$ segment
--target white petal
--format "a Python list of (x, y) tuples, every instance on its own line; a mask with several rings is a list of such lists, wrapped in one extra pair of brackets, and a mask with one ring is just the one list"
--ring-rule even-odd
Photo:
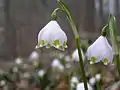
[(108, 60), (108, 62), (112, 62), (113, 58), (113, 52), (112, 48), (109, 44), (106, 38), (107, 37), (101, 36), (92, 44), (92, 45), (88, 47), (87, 54), (88, 60), (89, 60), (93, 57), (97, 58), (96, 59), (95, 63), (99, 62), (100, 61), (105, 59), (106, 57)]
[(57, 67), (61, 64), (59, 60), (58, 59), (54, 59), (52, 62), (51, 66), (53, 67)]
[[(79, 83), (76, 88), (76, 90), (85, 90), (83, 81), (82, 83)], [(88, 89), (89, 90), (93, 90), (91, 86), (88, 84), (87, 83)]]
[[(50, 45), (56, 47), (54, 48), (59, 48), (60, 45), (61, 46), (63, 46), (64, 43), (67, 42), (67, 37), (63, 30), (60, 28), (59, 24), (55, 21), (50, 21), (46, 26), (42, 28), (43, 29), (39, 32), (38, 37), (38, 43), (40, 43), (43, 39), (44, 41), (44, 46), (48, 45), (46, 44), (50, 44)], [(59, 40), (59, 46), (57, 46), (54, 46), (54, 42), (55, 40)]]
[(44, 70), (39, 70), (38, 73), (39, 76), (42, 77), (44, 76), (45, 72)]
[(79, 82), (78, 78), (75, 76), (74, 75), (71, 79), (71, 87), (74, 88), (75, 88), (75, 84), (76, 86)]
[[(76, 61), (79, 61), (79, 58), (78, 51), (79, 50), (75, 49), (72, 54), (72, 59)], [(81, 52), (83, 60), (85, 59), (85, 57), (83, 51), (81, 49)]]
[(32, 59), (38, 59), (39, 58), (39, 54), (35, 51), (34, 51), (30, 54), (29, 58)]

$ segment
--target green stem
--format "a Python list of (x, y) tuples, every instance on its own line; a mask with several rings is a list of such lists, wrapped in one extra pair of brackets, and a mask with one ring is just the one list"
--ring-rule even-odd
[(101, 90), (101, 88), (100, 81), (96, 81), (96, 84), (97, 90)]
[[(60, 9), (66, 16), (70, 24), (75, 37), (76, 42), (76, 46), (78, 50), (79, 60), (80, 69), (82, 77), (84, 84), (85, 90), (88, 90), (87, 83), (87, 79), (85, 73), (84, 67), (83, 60), (81, 52), (81, 46), (79, 34), (76, 27), (73, 17), (71, 13), (71, 12), (66, 4), (61, 0), (57, 0), (58, 4), (60, 4), (61, 8)], [(56, 15), (56, 11), (59, 11), (60, 10), (57, 10), (53, 11)]]
[(70, 73), (68, 71), (67, 76), (67, 78), (68, 90), (71, 90), (71, 84)]
[(51, 16), (51, 20), (56, 20), (57, 18), (57, 13), (58, 11), (62, 11), (61, 8), (57, 8), (52, 12)]
[(82, 77), (84, 84), (85, 90), (88, 90), (87, 83), (87, 79), (85, 73), (83, 62), (83, 60), (81, 52), (80, 39), (79, 38), (75, 38), (76, 40), (76, 45), (78, 50), (79, 58), (80, 69), (82, 76)]
[(120, 66), (119, 68), (120, 64), (119, 55), (119, 51), (117, 39), (116, 28), (116, 20), (114, 16), (110, 15), (109, 21), (109, 25), (107, 26), (109, 26), (110, 34), (112, 42), (112, 44), (114, 51), (114, 58), (116, 63), (116, 67), (118, 71), (118, 72), (120, 76)]

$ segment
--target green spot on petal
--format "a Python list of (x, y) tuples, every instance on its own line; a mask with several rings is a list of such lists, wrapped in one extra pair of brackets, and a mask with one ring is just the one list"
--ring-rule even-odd
[(64, 47), (63, 46), (59, 46), (59, 49), (63, 51), (64, 51)]
[(108, 59), (106, 57), (103, 61), (103, 62), (106, 66), (108, 63)]
[(90, 63), (91, 61), (91, 63), (95, 63), (96, 59), (95, 57), (91, 57)]
[(45, 42), (43, 39), (40, 43), (40, 45), (44, 46)]
[(59, 40), (55, 40), (54, 42), (54, 46), (58, 46), (59, 44)]
[(67, 45), (65, 41), (63, 44), (63, 45), (66, 49), (67, 47)]
[(52, 45), (48, 44), (47, 43), (46, 48), (50, 48), (51, 46)]

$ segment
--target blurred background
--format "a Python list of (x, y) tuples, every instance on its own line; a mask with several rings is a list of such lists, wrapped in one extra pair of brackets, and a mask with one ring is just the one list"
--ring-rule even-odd
[[(68, 38), (68, 49), (65, 50), (65, 52), (60, 51), (53, 48), (47, 49), (43, 48), (36, 50), (35, 49), (37, 42), (37, 36), (39, 32), (50, 20), (50, 16), (52, 11), (60, 5), (57, 4), (57, 0), (0, 0), (0, 86), (0, 90), (53, 90), (53, 88), (59, 88), (54, 90), (68, 90), (68, 86), (66, 81), (68, 81), (66, 76), (67, 76), (69, 72), (70, 79), (73, 75), (79, 79), (78, 83), (81, 81), (80, 70), (78, 62), (78, 58), (77, 51), (73, 52), (76, 49), (74, 37), (70, 26), (66, 18), (62, 13), (58, 13), (58, 17), (57, 20), (61, 27), (66, 33)], [(88, 42), (88, 40), (94, 41), (100, 34), (102, 28), (108, 21), (108, 17), (110, 13), (116, 16), (117, 24), (117, 29), (118, 39), (119, 41), (120, 30), (119, 32), (120, 24), (119, 26), (120, 20), (120, 0), (63, 0), (69, 7), (72, 13), (83, 44), (83, 53), (84, 63), (86, 75), (89, 83), (90, 78), (94, 76), (86, 59), (84, 55), (88, 46), (92, 42)], [(118, 77), (117, 72), (115, 69), (115, 64), (110, 65), (106, 66), (100, 63), (93, 65), (94, 69), (93, 71), (101, 75), (102, 79), (100, 80), (103, 90), (120, 90), (120, 89), (104, 89), (119, 80)], [(90, 85), (96, 90), (96, 84)], [(67, 87), (67, 89), (59, 89), (62, 87)], [(1, 85), (2, 87), (8, 87), (5, 89), (1, 89)], [(102, 78), (102, 76), (103, 72), (104, 74)], [(72, 60), (75, 58), (76, 60)], [(120, 87), (120, 82), (119, 85)]]
[[(57, 0), (0, 0), (0, 58), (7, 59), (9, 59), (14, 58), (19, 56), (26, 57), (33, 51), (35, 46), (37, 42), (37, 35), (41, 28), (49, 22), (51, 12), (57, 7), (59, 7), (56, 1)], [(81, 37), (84, 40), (90, 39), (94, 39), (99, 36), (101, 29), (105, 24), (107, 22), (109, 13), (111, 13), (115, 15), (117, 19), (117, 26), (119, 29), (120, 25), (119, 26), (120, 18), (120, 0), (64, 0), (69, 6), (71, 10), (75, 20), (78, 29)], [(58, 21), (63, 30), (67, 33), (68, 39), (68, 43), (69, 49), (71, 49), (75, 48), (73, 37), (73, 34), (69, 25), (68, 21), (66, 20), (65, 16), (59, 13)], [(118, 34), (120, 33), (118, 29)]]

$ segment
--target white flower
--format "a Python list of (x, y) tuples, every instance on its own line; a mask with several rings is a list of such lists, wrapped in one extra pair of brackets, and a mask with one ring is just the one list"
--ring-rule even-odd
[(89, 59), (91, 64), (96, 63), (102, 61), (103, 61), (104, 64), (112, 63), (113, 57), (113, 52), (112, 48), (109, 44), (106, 38), (107, 37), (101, 36), (100, 36), (92, 45), (88, 47), (87, 52), (88, 61)]
[[(84, 85), (84, 83), (82, 82), (78, 84), (76, 88), (76, 90), (85, 90)], [(88, 84), (87, 83), (88, 89), (89, 90), (93, 90), (93, 88)]]
[(65, 56), (64, 58), (66, 62), (70, 62), (71, 60), (70, 56)]
[(64, 69), (64, 66), (62, 65), (58, 59), (55, 59), (53, 60), (51, 65), (53, 69), (57, 69), (61, 71), (65, 70)]
[[(72, 59), (76, 61), (79, 61), (79, 58), (78, 51), (79, 50), (75, 49), (72, 54)], [(81, 52), (83, 60), (85, 59), (85, 57), (83, 51), (81, 49)]]
[(0, 86), (5, 86), (6, 85), (6, 81), (5, 80), (1, 80), (0, 82)]
[(22, 64), (23, 60), (20, 58), (16, 58), (15, 61), (16, 64)]
[(101, 74), (96, 74), (95, 79), (96, 77), (96, 80), (100, 81), (101, 77), (102, 78)]
[(89, 81), (90, 85), (94, 85), (96, 81), (95, 77), (91, 77)]
[(78, 78), (75, 76), (74, 75), (71, 79), (71, 87), (73, 88), (77, 87), (76, 86), (79, 82)]
[(38, 73), (39, 76), (42, 77), (44, 76), (45, 72), (45, 70), (39, 70)]
[(12, 70), (14, 73), (18, 72), (18, 68), (17, 67), (13, 67)]
[(50, 48), (48, 47), (52, 46), (58, 49), (63, 50), (65, 49), (63, 48), (67, 48), (66, 41), (67, 43), (67, 36), (66, 35), (59, 25), (55, 20), (53, 20), (49, 22), (46, 26), (42, 28), (38, 35), (38, 43), (36, 47), (37, 48), (41, 47), (46, 46), (46, 48)]
[(39, 54), (35, 51), (34, 51), (30, 54), (29, 58), (33, 60), (35, 60), (39, 58)]

